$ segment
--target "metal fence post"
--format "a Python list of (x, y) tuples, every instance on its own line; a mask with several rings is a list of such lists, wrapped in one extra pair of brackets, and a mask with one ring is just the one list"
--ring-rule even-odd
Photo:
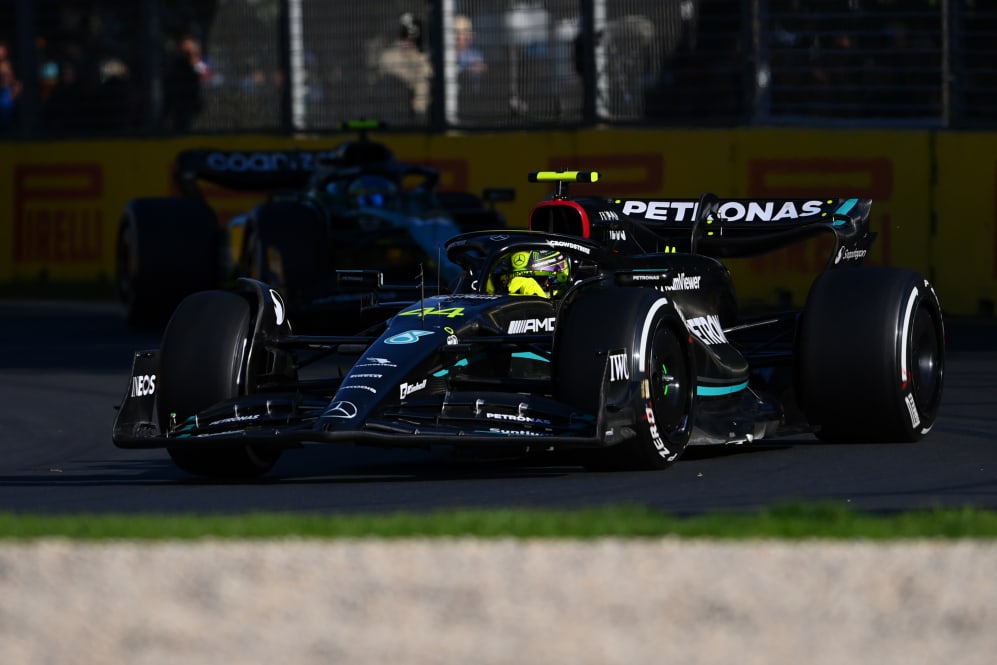
[(579, 6), (580, 12), (580, 44), (582, 51), (582, 76), (583, 90), (582, 123), (586, 125), (594, 125), (597, 121), (597, 109), (596, 102), (597, 88), (596, 84), (597, 78), (595, 52), (595, 0), (580, 0)]
[(444, 47), (445, 25), (443, 7), (443, 0), (433, 0), (429, 3), (430, 21), (431, 65), (434, 74), (430, 84), (431, 98), (429, 113), (429, 130), (435, 132), (441, 132), (447, 130), (446, 107), (446, 92)]
[(150, 132), (159, 132), (162, 128), (163, 99), (162, 80), (162, 73), (163, 63), (161, 46), (161, 27), (159, 7), (159, 0), (141, 0), (141, 29), (144, 46), (142, 53), (143, 64), (145, 75), (142, 85), (148, 100), (148, 111), (143, 121), (143, 129)]

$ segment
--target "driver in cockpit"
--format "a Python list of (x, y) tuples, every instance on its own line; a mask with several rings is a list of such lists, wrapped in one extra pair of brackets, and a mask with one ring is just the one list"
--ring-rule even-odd
[(570, 285), (570, 262), (564, 254), (555, 250), (534, 250), (515, 252), (500, 263), (498, 269), (489, 278), (486, 289), (488, 293), (507, 293), (511, 295), (529, 295), (547, 298), (556, 298), (563, 294)]

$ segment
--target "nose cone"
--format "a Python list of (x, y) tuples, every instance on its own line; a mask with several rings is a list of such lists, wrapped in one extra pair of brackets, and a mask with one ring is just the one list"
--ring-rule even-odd
[(319, 419), (317, 426), (324, 431), (338, 431), (358, 428), (361, 421), (359, 408), (356, 402), (350, 400), (342, 399), (338, 397), (331, 401)]

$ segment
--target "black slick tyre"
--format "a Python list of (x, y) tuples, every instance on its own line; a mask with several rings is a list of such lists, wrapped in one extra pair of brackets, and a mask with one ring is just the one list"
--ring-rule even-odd
[(929, 432), (937, 416), (942, 396), (944, 369), (944, 330), (941, 310), (932, 286), (915, 271), (886, 267), (829, 270), (814, 281), (799, 326), (796, 370), (799, 401), (809, 423), (816, 428), (816, 434), (821, 440), (847, 442), (914, 442)]
[(187, 294), (218, 287), (220, 234), (213, 211), (201, 202), (176, 197), (135, 199), (127, 203), (122, 214), (115, 242), (115, 285), (126, 323), (137, 328), (162, 328), (177, 305)]
[(602, 470), (658, 470), (666, 468), (679, 458), (687, 445), (692, 431), (695, 389), (695, 373), (687, 335), (680, 320), (660, 294), (646, 288), (589, 287), (566, 303), (559, 317), (555, 335), (553, 371), (557, 398), (595, 414), (600, 406), (600, 396), (608, 361), (609, 387), (605, 398), (611, 410), (630, 410), (629, 437), (622, 442), (584, 455), (587, 467)]
[(256, 208), (247, 228), (243, 253), (245, 259), (244, 274), (276, 288), (290, 301), (298, 302), (307, 297), (310, 288), (315, 288), (322, 284), (323, 275), (329, 270), (328, 246), (329, 240), (323, 222), (316, 208), (296, 200), (267, 202)]
[[(212, 405), (238, 396), (246, 379), (242, 373), (251, 317), (249, 304), (245, 299), (233, 293), (215, 290), (196, 293), (183, 300), (166, 326), (160, 352), (160, 372), (158, 380), (158, 414), (161, 430), (166, 431), (171, 422), (181, 422), (188, 417)], [(278, 446), (244, 445), (213, 445), (188, 442), (168, 448), (169, 455), (179, 468), (194, 475), (212, 478), (251, 478), (264, 474), (275, 464), (281, 453)]]

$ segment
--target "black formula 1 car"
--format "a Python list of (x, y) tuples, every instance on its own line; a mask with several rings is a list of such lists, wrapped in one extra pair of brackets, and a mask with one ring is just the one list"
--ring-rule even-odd
[[(393, 447), (499, 448), (517, 454), (574, 449), (587, 467), (617, 469), (663, 469), (678, 460), (688, 445), (737, 444), (769, 437), (813, 433), (825, 441), (917, 441), (930, 431), (941, 403), (944, 359), (943, 317), (935, 293), (925, 277), (907, 269), (861, 266), (874, 235), (868, 228), (869, 199), (785, 200), (721, 200), (707, 194), (695, 200), (651, 201), (569, 197), (566, 183), (596, 179), (595, 172), (538, 172), (530, 179), (555, 182), (556, 192), (533, 208), (527, 230), (476, 231), (449, 239), (446, 255), (463, 270), (453, 292), (403, 301), (384, 301), (377, 294), (393, 290), (378, 271), (341, 271), (341, 284), (367, 294), (366, 310), (379, 312), (378, 322), (358, 335), (295, 334), (281, 293), (262, 281), (242, 278), (234, 289), (199, 292), (183, 300), (166, 327), (160, 349), (136, 352), (127, 391), (113, 426), (113, 443), (126, 448), (162, 447), (183, 470), (206, 477), (247, 477), (267, 472), (285, 449), (317, 442)], [(802, 309), (742, 318), (725, 257), (751, 255), (824, 233), (835, 241), (826, 269), (815, 279)]]
[[(446, 287), (459, 276), (459, 269), (442, 255), (442, 242), (459, 232), (505, 226), (505, 219), (493, 204), (511, 198), (511, 189), (491, 188), (481, 194), (439, 190), (439, 171), (428, 166), (399, 161), (385, 144), (368, 139), (367, 131), (382, 126), (378, 123), (346, 123), (360, 135), (329, 150), (257, 151), (185, 150), (176, 157), (174, 176), (180, 196), (139, 198), (126, 203), (117, 233), (115, 282), (127, 322), (138, 327), (161, 327), (183, 297), (197, 291), (228, 286), (240, 276), (258, 278), (281, 290), (288, 307), (301, 325), (307, 315), (320, 321), (346, 322), (339, 314), (344, 309), (355, 309), (357, 294), (336, 291), (335, 270), (361, 267), (379, 269), (388, 277), (410, 280), (423, 269), (428, 283)], [(204, 191), (204, 182), (224, 190), (261, 193), (267, 199), (247, 213), (236, 215), (222, 224)]]

